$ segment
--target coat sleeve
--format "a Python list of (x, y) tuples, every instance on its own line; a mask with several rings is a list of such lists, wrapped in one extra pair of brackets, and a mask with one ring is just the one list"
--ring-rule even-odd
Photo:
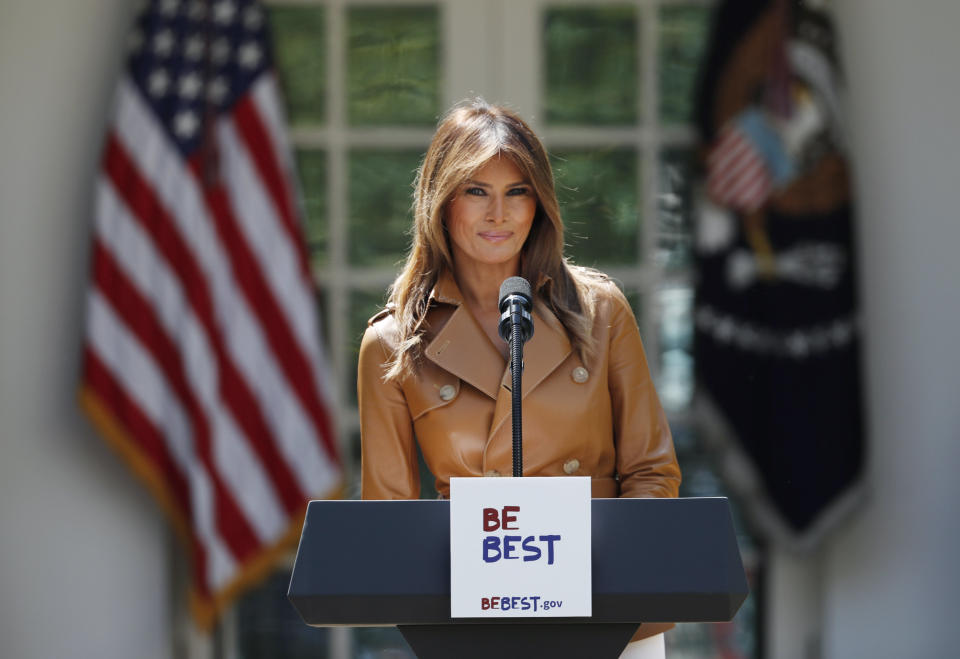
[(366, 330), (361, 343), (358, 368), (358, 396), (361, 430), (361, 495), (363, 499), (418, 499), (420, 491), (419, 470), (415, 437), (411, 418), (402, 387), (395, 381), (385, 382), (383, 378), (389, 358), (389, 353), (376, 327), (372, 324)]
[(609, 355), (608, 374), (612, 405), (617, 472), (620, 477), (620, 497), (677, 497), (681, 478), (669, 427), (651, 378), (638, 327), (628, 302), (619, 289), (615, 289), (610, 302)]

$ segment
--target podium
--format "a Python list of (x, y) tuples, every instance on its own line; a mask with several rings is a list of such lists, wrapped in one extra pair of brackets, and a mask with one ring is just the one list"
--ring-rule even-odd
[(307, 624), (315, 626), (397, 626), (419, 659), (513, 657), (617, 657), (641, 623), (730, 621), (749, 593), (726, 498), (688, 498), (684, 499), (592, 499), (592, 616), (588, 618), (456, 619), (450, 618), (450, 541), (449, 500), (384, 501), (311, 501), (309, 505), (287, 596)]

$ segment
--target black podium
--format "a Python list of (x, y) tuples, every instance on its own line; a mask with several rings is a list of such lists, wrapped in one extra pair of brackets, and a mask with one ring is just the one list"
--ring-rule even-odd
[(592, 499), (592, 618), (452, 619), (450, 615), (450, 583), (449, 500), (394, 501), (313, 501), (309, 505), (287, 596), (307, 624), (317, 626), (398, 626), (419, 659), (491, 657), (617, 657), (641, 622), (720, 622), (732, 619), (748, 592), (726, 498), (692, 498), (684, 499)]

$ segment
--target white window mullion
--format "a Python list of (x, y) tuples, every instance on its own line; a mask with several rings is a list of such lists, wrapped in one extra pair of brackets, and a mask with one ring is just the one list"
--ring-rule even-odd
[[(349, 293), (342, 273), (347, 266), (348, 214), (347, 183), (347, 145), (344, 140), (345, 114), (346, 41), (345, 36), (346, 24), (344, 3), (340, 0), (330, 0), (327, 5), (326, 41), (327, 47), (327, 140), (328, 260), (327, 277), (319, 283), (327, 293), (327, 310), (333, 369), (338, 379), (336, 407), (341, 410), (343, 403), (343, 387), (347, 377), (346, 353), (347, 319), (349, 308)], [(339, 437), (345, 437), (340, 428)]]
[(659, 372), (659, 322), (660, 312), (656, 294), (660, 284), (660, 273), (655, 260), (657, 243), (658, 213), (658, 161), (660, 142), (660, 127), (658, 118), (659, 92), (657, 81), (658, 59), (658, 4), (648, 0), (639, 5), (639, 65), (641, 97), (640, 115), (646, 139), (639, 144), (638, 187), (640, 194), (642, 224), (639, 233), (641, 244), (641, 260), (648, 275), (644, 293), (642, 328), (652, 376), (656, 378)]
[[(474, 0), (448, 0), (440, 4), (443, 63), (441, 97), (444, 111), (456, 102), (479, 95), (492, 102), (499, 94), (494, 63), (491, 53), (497, 50), (499, 37), (497, 30), (491, 30), (492, 23), (498, 18), (499, 2), (478, 2)], [(425, 144), (431, 139), (428, 135)]]
[(491, 9), (496, 5), (500, 23), (491, 30), (501, 39), (494, 55), (498, 63), (497, 72), (501, 96), (492, 100), (504, 103), (524, 117), (539, 135), (544, 124), (543, 107), (542, 19), (543, 7), (539, 1), (519, 2), (512, 0), (498, 0), (490, 3)]
[[(349, 434), (342, 412), (346, 398), (343, 393), (349, 380), (348, 345), (349, 291), (346, 277), (342, 276), (348, 265), (348, 205), (347, 144), (344, 138), (346, 126), (346, 9), (343, 0), (328, 0), (326, 12), (327, 84), (327, 137), (328, 263), (328, 278), (320, 282), (327, 292), (328, 300), (327, 310), (333, 371), (337, 379), (335, 402), (337, 431), (346, 479), (351, 479)], [(348, 627), (330, 627), (328, 651), (331, 659), (348, 659), (352, 654), (352, 635)]]

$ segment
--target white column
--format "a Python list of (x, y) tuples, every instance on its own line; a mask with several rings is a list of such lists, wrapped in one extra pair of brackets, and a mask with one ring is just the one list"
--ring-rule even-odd
[(772, 546), (767, 557), (767, 598), (765, 604), (766, 627), (764, 656), (774, 659), (814, 659), (820, 657), (821, 619), (822, 593), (820, 571), (820, 560), (818, 555), (797, 555)]
[(960, 130), (956, 127), (960, 100), (960, 39), (960, 5), (952, 0), (879, 1), (835, 0), (833, 6), (841, 35), (849, 92), (849, 130), (854, 153), (866, 333), (867, 393), (870, 438), (868, 479), (873, 493), (868, 506), (830, 546), (824, 570), (824, 657), (956, 657), (959, 647), (956, 616), (960, 594), (960, 479), (956, 478), (960, 457), (960, 306), (958, 300), (960, 228)]
[(145, 490), (80, 415), (76, 403), (83, 301), (87, 271), (93, 188), (111, 93), (122, 61), (132, 7), (126, 0), (56, 2), (4, 1), (0, 21), (0, 201), (2, 208), (0, 247), (0, 647), (0, 655), (29, 659), (55, 657), (122, 657), (169, 658), (172, 651), (167, 527)]

